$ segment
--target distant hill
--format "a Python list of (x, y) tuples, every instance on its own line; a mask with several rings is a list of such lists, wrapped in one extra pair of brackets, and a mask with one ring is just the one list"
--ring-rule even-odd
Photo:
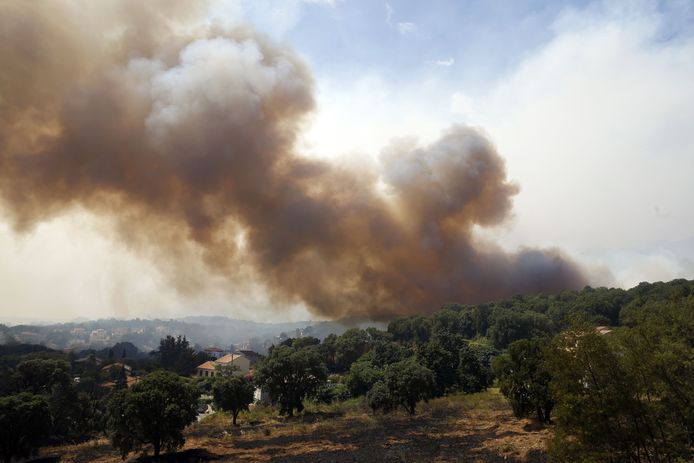
[(20, 343), (42, 345), (55, 349), (71, 349), (77, 352), (89, 349), (95, 350), (100, 357), (107, 358), (110, 349), (116, 344), (113, 355), (119, 359), (125, 347), (127, 358), (137, 358), (158, 347), (160, 339), (167, 335), (184, 336), (194, 345), (201, 349), (210, 346), (215, 346), (226, 349), (247, 349), (263, 353), (271, 345), (289, 337), (314, 336), (321, 339), (332, 333), (340, 334), (352, 326), (386, 326), (382, 324), (370, 323), (351, 323), (303, 321), (295, 322), (259, 322), (229, 318), (222, 316), (209, 316), (201, 315), (174, 319), (132, 319), (128, 320), (104, 319), (42, 325), (25, 324), (12, 326), (0, 325), (0, 344)]

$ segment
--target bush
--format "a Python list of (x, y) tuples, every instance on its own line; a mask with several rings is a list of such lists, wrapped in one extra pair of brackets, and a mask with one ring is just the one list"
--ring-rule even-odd
[(315, 393), (312, 396), (317, 403), (330, 404), (336, 401), (342, 401), (348, 399), (350, 395), (348, 388), (344, 384), (328, 381), (328, 382), (319, 387)]

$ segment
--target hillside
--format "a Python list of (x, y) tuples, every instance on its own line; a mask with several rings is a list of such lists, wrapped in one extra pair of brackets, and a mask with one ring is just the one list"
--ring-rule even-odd
[[(328, 406), (310, 405), (302, 416), (290, 419), (276, 417), (276, 410), (261, 407), (240, 416), (240, 425), (235, 430), (229, 426), (230, 420), (226, 414), (215, 414), (191, 426), (185, 431), (187, 442), (179, 452), (165, 456), (167, 461), (274, 462), (370, 462), (539, 462), (546, 461), (544, 449), (551, 427), (544, 427), (531, 420), (515, 418), (505, 399), (494, 388), (484, 393), (450, 396), (431, 400), (428, 404), (422, 404), (420, 412), (413, 418), (401, 412), (374, 416), (359, 399)], [(44, 448), (41, 453), (42, 458), (60, 457), (60, 462), (81, 462), (86, 461), (117, 463), (123, 460), (104, 438), (77, 445)], [(142, 457), (128, 461), (148, 460)]]

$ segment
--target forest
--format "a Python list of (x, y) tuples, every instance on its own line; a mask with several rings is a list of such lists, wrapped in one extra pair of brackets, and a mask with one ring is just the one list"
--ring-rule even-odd
[(193, 378), (194, 367), (207, 359), (204, 353), (196, 352), (184, 337), (166, 336), (148, 358), (130, 358), (123, 345), (111, 350), (105, 363), (97, 364), (94, 357), (80, 358), (41, 346), (14, 343), (0, 346), (0, 428), (6, 430), (0, 443), (0, 453), (5, 462), (32, 456), (43, 446), (106, 437), (124, 458), (132, 452), (152, 451), (155, 457), (184, 445), (184, 431), (207, 405), (230, 414), (232, 428), (244, 418), (243, 412), (255, 406), (254, 390), (261, 389), (277, 414), (290, 418), (303, 414), (307, 403), (335, 403), (361, 399), (375, 415), (399, 413), (415, 417), (422, 403), (446, 395), (478, 393), (492, 387), (500, 389), (516, 417), (529, 417), (552, 431), (547, 450), (552, 461), (676, 462), (694, 459), (694, 281), (676, 280), (665, 283), (642, 283), (632, 289), (590, 288), (551, 295), (528, 295), (478, 305), (446, 304), (432, 314), (393, 319), (385, 330), (353, 328), (338, 336), (290, 338), (272, 347), (266, 357), (257, 363), (248, 375), (241, 375), (232, 368), (220, 368), (214, 378)]

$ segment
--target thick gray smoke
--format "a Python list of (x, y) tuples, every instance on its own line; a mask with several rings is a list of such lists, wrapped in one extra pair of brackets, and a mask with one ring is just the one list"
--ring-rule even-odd
[(493, 226), (508, 217), (517, 188), (507, 181), (504, 162), (483, 135), (467, 127), (452, 127), (428, 147), (396, 141), (381, 153), (381, 171), (345, 169), (324, 161), (308, 160), (295, 151), (295, 142), (305, 118), (314, 108), (311, 75), (293, 52), (247, 30), (226, 31), (194, 24), (197, 11), (170, 6), (170, 2), (7, 2), (0, 4), (0, 205), (20, 233), (39, 222), (79, 206), (112, 219), (122, 243), (156, 261), (181, 291), (194, 291), (204, 284), (194, 270), (201, 266), (232, 281), (250, 276), (263, 284), (278, 302), (304, 302), (314, 313), (331, 317), (387, 318), (395, 315), (431, 311), (447, 301), (476, 302), (519, 293), (552, 292), (585, 285), (585, 278), (575, 265), (555, 251), (531, 250), (508, 254), (488, 245), (480, 247), (472, 239), (473, 226)]

